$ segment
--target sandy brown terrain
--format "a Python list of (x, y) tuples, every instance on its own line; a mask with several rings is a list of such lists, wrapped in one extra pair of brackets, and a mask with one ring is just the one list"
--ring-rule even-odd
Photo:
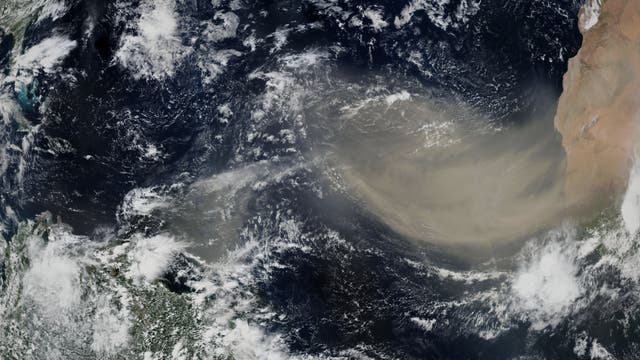
[[(564, 78), (564, 90), (559, 102), (555, 123), (556, 127), (563, 137), (563, 143), (567, 156), (567, 164), (565, 190), (569, 197), (582, 200), (584, 204), (593, 200), (608, 201), (623, 191), (626, 186), (629, 169), (640, 138), (640, 0), (589, 0), (581, 12), (580, 25), (584, 38), (580, 51), (569, 63), (569, 68)], [(598, 7), (601, 14), (597, 18)]]

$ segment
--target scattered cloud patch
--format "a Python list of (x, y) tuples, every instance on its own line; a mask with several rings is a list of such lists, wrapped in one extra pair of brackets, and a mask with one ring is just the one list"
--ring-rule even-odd
[(366, 17), (371, 23), (370, 27), (376, 31), (381, 31), (389, 25), (384, 19), (384, 15), (382, 10), (371, 8), (367, 8), (363, 13), (364, 17)]
[(190, 48), (183, 45), (178, 32), (178, 23), (174, 0), (163, 0), (151, 1), (147, 0), (140, 7), (142, 13), (136, 25), (134, 34), (125, 35), (121, 40), (119, 49), (116, 54), (116, 58), (121, 65), (130, 70), (136, 79), (152, 79), (161, 80), (174, 75), (175, 66), (191, 52)]
[(145, 282), (151, 282), (160, 277), (170, 264), (177, 254), (189, 246), (185, 243), (177, 240), (172, 236), (168, 234), (160, 234), (150, 237), (137, 236), (132, 239), (133, 245), (128, 254), (130, 264), (128, 274), (132, 279), (138, 283)]
[(516, 306), (528, 313), (534, 329), (542, 329), (550, 325), (554, 325), (569, 313), (574, 302), (584, 292), (577, 277), (578, 269), (575, 260), (573, 248), (559, 242), (551, 242), (534, 253), (531, 258), (520, 270), (514, 280), (512, 287), (513, 294), (517, 300)]
[(16, 59), (15, 64), (16, 69), (20, 71), (25, 71), (34, 73), (40, 70), (46, 72), (52, 72), (67, 56), (77, 45), (77, 42), (61, 35), (57, 35), (43, 40), (37, 44), (25, 50), (23, 54), (19, 55)]

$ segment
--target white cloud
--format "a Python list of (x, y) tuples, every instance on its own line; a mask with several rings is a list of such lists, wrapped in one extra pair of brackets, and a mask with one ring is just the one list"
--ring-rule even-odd
[(42, 70), (46, 72), (51, 72), (77, 45), (76, 40), (71, 40), (64, 36), (57, 35), (43, 40), (39, 43), (29, 48), (22, 54), (16, 58), (16, 69), (23, 70), (33, 71)]
[(128, 274), (133, 280), (139, 283), (142, 281), (150, 282), (160, 277), (170, 264), (171, 260), (180, 252), (186, 248), (187, 244), (179, 241), (167, 234), (160, 234), (151, 237), (135, 236), (132, 240), (134, 244), (128, 255), (130, 266)]
[(37, 20), (38, 23), (48, 18), (54, 21), (63, 16), (68, 10), (68, 9), (64, 1), (47, 1), (42, 8), (42, 9)]
[(582, 295), (583, 291), (577, 276), (578, 268), (575, 262), (575, 256), (576, 250), (567, 244), (553, 241), (535, 252), (530, 259), (519, 271), (512, 284), (512, 292), (516, 299), (515, 306), (526, 313), (531, 321), (534, 329), (540, 329), (557, 324), (561, 319), (569, 313), (574, 302)]
[(239, 18), (234, 12), (219, 12), (214, 15), (214, 21), (221, 23), (217, 24), (211, 22), (207, 23), (207, 27), (202, 34), (209, 40), (215, 42), (226, 39), (236, 37), (236, 32), (240, 22)]
[(142, 215), (149, 215), (158, 209), (164, 209), (171, 206), (171, 200), (166, 196), (160, 194), (155, 188), (135, 188), (127, 193), (124, 198), (121, 208), (121, 213), (124, 218), (130, 218), (131, 216)]
[(640, 164), (636, 161), (631, 171), (629, 178), (629, 182), (627, 190), (625, 194), (621, 209), (621, 212), (625, 227), (627, 231), (630, 235), (635, 235), (640, 229)]
[(591, 349), (589, 354), (591, 359), (598, 360), (615, 360), (615, 357), (603, 346), (596, 340), (594, 339)]
[[(96, 312), (93, 321), (93, 334), (91, 348), (98, 353), (104, 353), (113, 354), (127, 345), (129, 338), (129, 330), (131, 326), (128, 300), (129, 300), (126, 290), (120, 289), (121, 290), (114, 299), (114, 294), (102, 294), (96, 302)], [(114, 302), (119, 303), (119, 307), (113, 306)]]
[(590, 30), (594, 26), (596, 25), (599, 20), (600, 12), (602, 5), (602, 0), (587, 0), (583, 6), (580, 13), (579, 18), (579, 23), (580, 27), (583, 32)]
[(190, 53), (190, 49), (182, 45), (181, 39), (178, 35), (178, 23), (175, 11), (175, 2), (171, 0), (163, 0), (151, 1), (147, 0), (141, 6), (142, 14), (137, 23), (136, 34), (126, 35), (121, 39), (120, 47), (116, 54), (118, 61), (125, 67), (132, 71), (134, 78), (158, 79), (159, 80), (173, 76), (175, 65)]
[(443, 30), (449, 29), (450, 27), (457, 28), (462, 24), (467, 23), (471, 17), (475, 15), (479, 10), (480, 0), (462, 0), (459, 4), (453, 16), (449, 15), (446, 10), (450, 4), (450, 0), (413, 0), (403, 8), (399, 16), (395, 16), (394, 24), (398, 29), (411, 22), (415, 13), (421, 11), (425, 13), (433, 24)]
[(47, 243), (41, 237), (31, 236), (27, 244), (31, 261), (31, 265), (25, 274), (23, 282), (24, 293), (32, 302), (36, 304), (45, 316), (52, 318), (57, 318), (80, 303), (81, 294), (79, 288), (81, 267), (77, 260), (69, 254), (67, 248), (75, 246), (87, 239), (74, 236), (57, 228), (53, 228)]
[(369, 19), (371, 23), (371, 27), (376, 31), (380, 31), (384, 28), (388, 26), (388, 23), (384, 20), (382, 11), (371, 8), (367, 8), (363, 13), (364, 16)]

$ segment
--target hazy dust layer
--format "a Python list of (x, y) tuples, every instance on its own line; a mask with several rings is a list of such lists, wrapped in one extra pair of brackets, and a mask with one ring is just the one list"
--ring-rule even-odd
[[(427, 98), (414, 98), (400, 101), (371, 103), (353, 112), (345, 113), (330, 157), (332, 166), (338, 168), (350, 191), (374, 214), (396, 231), (409, 237), (463, 249), (490, 249), (515, 241), (558, 223), (569, 207), (563, 197), (564, 153), (552, 122), (552, 113), (537, 121), (531, 121), (526, 125), (496, 129), (485, 120), (479, 119), (453, 105), (434, 107)], [(547, 105), (552, 112), (552, 103)]]

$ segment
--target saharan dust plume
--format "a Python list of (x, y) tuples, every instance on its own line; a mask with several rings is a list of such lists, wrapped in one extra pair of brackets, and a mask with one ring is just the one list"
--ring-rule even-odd
[(404, 93), (342, 109), (340, 128), (332, 145), (330, 165), (338, 170), (350, 193), (363, 204), (365, 208), (397, 232), (414, 239), (434, 243), (460, 251), (492, 251), (559, 223), (571, 207), (563, 198), (563, 181), (565, 170), (565, 158), (560, 138), (553, 126), (554, 102), (545, 100), (539, 117), (517, 125), (497, 126), (456, 104), (438, 104), (424, 97), (409, 96)]

